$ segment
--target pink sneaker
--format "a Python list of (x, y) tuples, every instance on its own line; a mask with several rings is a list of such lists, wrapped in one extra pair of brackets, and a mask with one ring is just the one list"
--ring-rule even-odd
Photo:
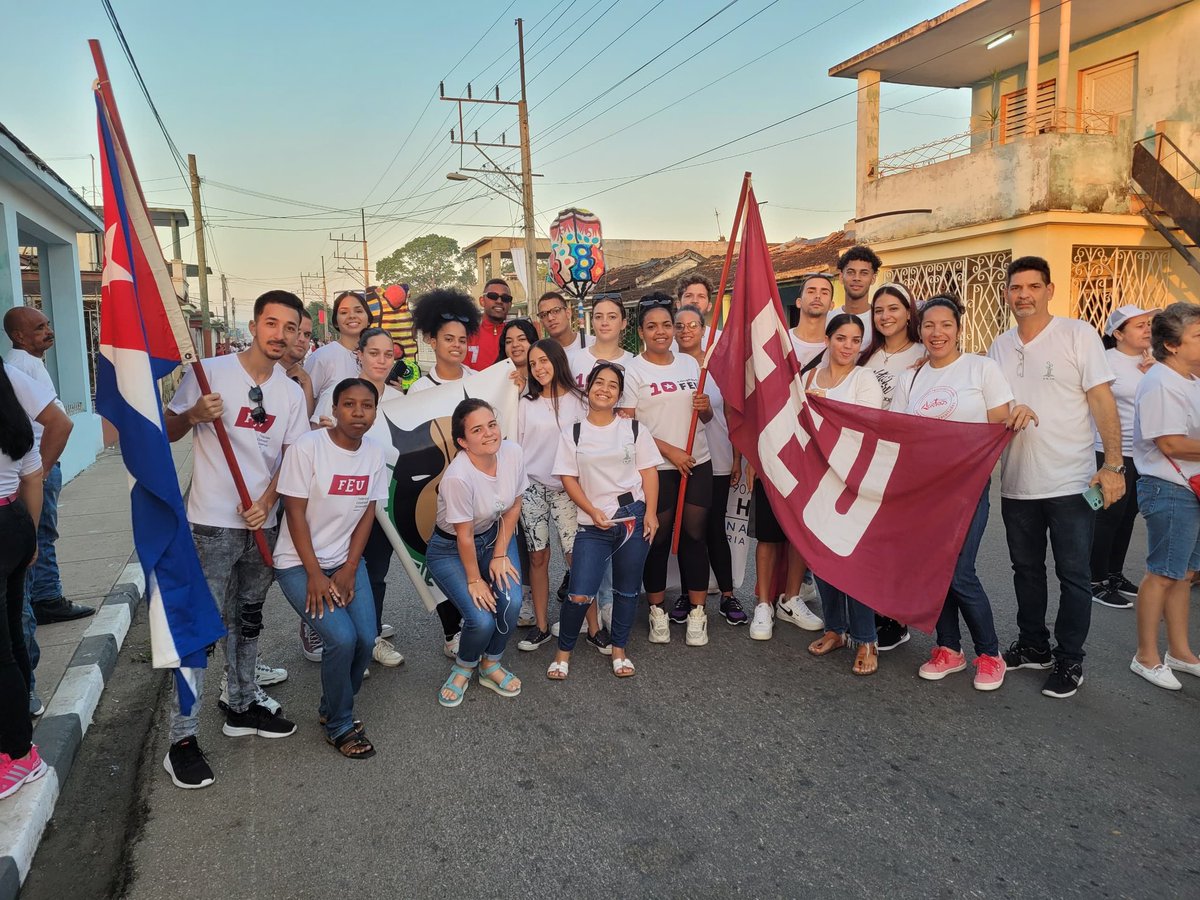
[(973, 663), (976, 668), (973, 685), (976, 690), (985, 691), (997, 690), (1003, 683), (1007, 668), (1003, 659), (998, 655), (993, 656), (983, 655), (976, 658)]
[(24, 757), (14, 760), (6, 755), (0, 754), (0, 799), (6, 798), (17, 792), (24, 784), (38, 780), (46, 774), (49, 769), (38, 753), (36, 746), (31, 746), (30, 750)]
[(943, 646), (935, 646), (932, 651), (930, 659), (920, 667), (918, 674), (922, 679), (935, 681), (940, 680), (948, 675), (962, 671), (966, 668), (966, 660), (963, 653), (953, 651)]

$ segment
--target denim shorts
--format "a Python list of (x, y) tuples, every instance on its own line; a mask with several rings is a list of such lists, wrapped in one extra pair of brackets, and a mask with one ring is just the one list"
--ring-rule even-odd
[(1149, 475), (1140, 475), (1137, 486), (1139, 509), (1146, 522), (1148, 553), (1146, 567), (1150, 573), (1180, 581), (1200, 568), (1200, 499), (1190, 488)]

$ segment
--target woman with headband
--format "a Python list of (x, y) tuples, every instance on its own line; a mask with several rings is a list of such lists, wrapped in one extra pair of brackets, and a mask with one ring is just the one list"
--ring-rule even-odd
[(359, 367), (357, 351), (359, 336), (364, 329), (374, 324), (372, 315), (361, 292), (344, 291), (334, 299), (331, 318), (334, 329), (338, 335), (337, 340), (328, 343), (309, 355), (304, 362), (304, 367), (312, 383), (313, 397), (317, 400), (328, 390), (346, 378), (359, 377)]

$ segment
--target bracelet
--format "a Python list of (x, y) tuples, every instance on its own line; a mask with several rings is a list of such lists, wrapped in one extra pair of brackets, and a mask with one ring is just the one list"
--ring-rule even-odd
[(478, 579), (469, 580), (468, 583), (468, 587), (470, 584), (477, 583), (482, 583), (484, 579), (480, 578), (476, 578)]
[(497, 560), (506, 559), (507, 559), (507, 556), (493, 556), (493, 561)]

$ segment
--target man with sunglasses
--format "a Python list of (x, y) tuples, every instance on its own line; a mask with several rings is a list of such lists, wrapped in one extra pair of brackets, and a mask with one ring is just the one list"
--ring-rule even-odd
[(500, 347), (499, 343), (500, 335), (511, 310), (513, 299), (507, 281), (503, 278), (492, 278), (486, 282), (483, 293), (479, 298), (483, 313), (478, 331), (469, 340), (464, 365), (476, 371), (482, 371), (496, 362), (499, 358)]
[[(241, 352), (203, 361), (212, 392), (202, 395), (193, 370), (189, 368), (165, 413), (168, 438), (173, 442), (193, 431), (193, 474), (188, 499), (188, 517), (202, 570), (229, 632), (223, 642), (227, 667), (225, 736), (287, 737), (297, 726), (279, 714), (279, 706), (258, 688), (258, 647), (264, 600), (274, 574), (258, 552), (253, 532), (261, 529), (273, 548), (277, 534), (277, 476), (286, 448), (308, 431), (307, 407), (301, 387), (288, 378), (281, 365), (301, 323), (303, 307), (296, 295), (278, 290), (265, 293), (255, 301), (250, 346)], [(199, 671), (195, 703), (189, 715), (181, 714), (176, 697), (170, 721), (170, 750), (163, 764), (177, 786), (187, 789), (207, 787), (214, 776), (196, 740), (204, 669)], [(213, 424), (219, 417), (223, 422), (252, 503), (243, 509)]]
[(569, 354), (574, 350), (594, 344), (594, 338), (581, 332), (576, 333), (573, 328), (573, 316), (570, 304), (562, 294), (556, 291), (549, 291), (540, 297), (537, 306), (537, 316), (545, 336), (557, 340)]

